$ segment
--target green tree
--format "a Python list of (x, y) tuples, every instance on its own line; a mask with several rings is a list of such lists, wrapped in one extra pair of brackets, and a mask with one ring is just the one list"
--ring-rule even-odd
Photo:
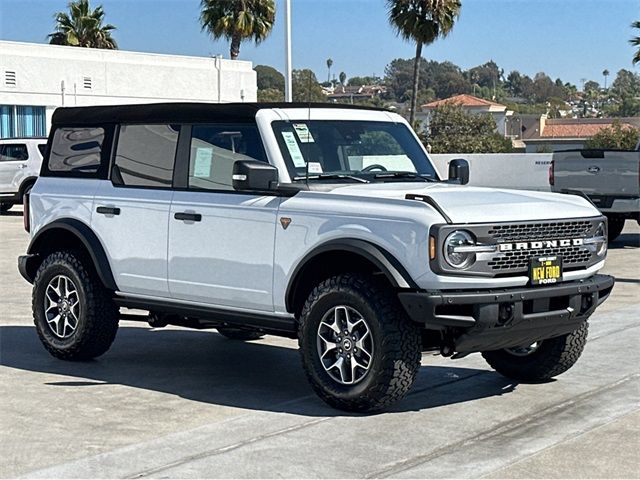
[(461, 0), (387, 0), (388, 14), (390, 22), (400, 36), (405, 39), (416, 43), (416, 52), (415, 56), (411, 104), (409, 122), (414, 124), (417, 105), (417, 93), (419, 89), (419, 76), (423, 45), (429, 45), (439, 38), (446, 36), (452, 29), (461, 9)]
[[(632, 61), (634, 65), (640, 62), (640, 36), (636, 35), (629, 40), (629, 43), (636, 48)], [(640, 30), (640, 21), (636, 21), (631, 24), (632, 28)]]
[(356, 76), (354, 77), (350, 77), (348, 81), (348, 85), (351, 86), (376, 85), (382, 84), (382, 79), (378, 77), (372, 76)]
[(254, 69), (257, 75), (257, 86), (258, 90), (275, 89), (284, 92), (285, 83), (283, 75), (273, 67), (265, 65), (257, 65)]
[(117, 44), (111, 33), (117, 28), (110, 24), (103, 24), (105, 13), (101, 4), (92, 11), (88, 0), (76, 0), (68, 3), (69, 13), (59, 12), (55, 14), (55, 32), (47, 36), (50, 44), (106, 49), (118, 49)]
[(432, 110), (426, 134), (422, 141), (431, 145), (433, 153), (502, 153), (512, 151), (511, 141), (496, 132), (496, 125), (490, 113), (481, 115), (466, 113), (460, 105), (447, 103)]
[(269, 103), (274, 102), (284, 102), (284, 92), (278, 89), (274, 88), (268, 88), (266, 89), (259, 89), (257, 92), (257, 102), (265, 102)]
[(230, 58), (234, 60), (238, 58), (241, 42), (252, 38), (256, 44), (266, 39), (272, 30), (275, 19), (275, 0), (201, 0), (201, 9), (200, 20), (203, 31), (207, 31), (215, 39), (224, 38), (230, 42)]
[(622, 124), (619, 120), (615, 120), (611, 126), (604, 128), (594, 135), (586, 142), (585, 147), (589, 149), (605, 149), (632, 150), (636, 148), (640, 134), (638, 130), (630, 126)]
[(339, 80), (341, 85), (345, 85), (346, 79), (347, 81), (347, 76), (345, 72), (340, 72), (339, 75)]
[(328, 77), (327, 82), (331, 82), (331, 68), (333, 64), (333, 60), (330, 58), (329, 57), (326, 61), (326, 63), (328, 70)]
[(604, 78), (604, 88), (606, 91), (607, 87), (607, 80), (610, 73), (608, 69), (604, 69), (602, 73), (602, 74)]
[(315, 74), (309, 69), (292, 70), (292, 96), (294, 102), (325, 102), (326, 98), (319, 83)]

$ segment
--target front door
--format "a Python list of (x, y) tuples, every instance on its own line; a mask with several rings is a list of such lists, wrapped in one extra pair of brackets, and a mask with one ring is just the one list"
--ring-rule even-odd
[(273, 308), (273, 259), (275, 226), (280, 199), (276, 197), (238, 193), (232, 189), (231, 180), (233, 162), (242, 159), (267, 160), (255, 125), (209, 125), (193, 125), (189, 149), (188, 169), (185, 187), (174, 192), (169, 221), (168, 274), (171, 298), (225, 307), (235, 307), (272, 312)]

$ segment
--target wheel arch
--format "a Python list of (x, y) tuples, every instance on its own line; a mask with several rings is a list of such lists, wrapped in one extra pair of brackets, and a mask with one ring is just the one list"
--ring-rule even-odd
[(32, 239), (28, 248), (26, 259), (20, 269), (25, 279), (32, 283), (35, 277), (37, 270), (47, 254), (64, 249), (82, 249), (91, 260), (99, 278), (105, 287), (111, 290), (117, 290), (117, 286), (103, 245), (93, 231), (84, 223), (76, 219), (64, 218), (55, 221), (40, 229)]
[(22, 181), (19, 187), (19, 195), (20, 201), (22, 201), (24, 194), (27, 189), (28, 188), (34, 185), (38, 178), (37, 176), (29, 176)]
[(341, 239), (327, 242), (313, 249), (305, 255), (292, 272), (285, 294), (285, 305), (288, 312), (299, 314), (306, 298), (314, 286), (319, 282), (335, 274), (353, 271), (362, 271), (382, 274), (391, 287), (401, 289), (418, 289), (417, 285), (399, 261), (383, 248), (365, 240), (355, 239)]

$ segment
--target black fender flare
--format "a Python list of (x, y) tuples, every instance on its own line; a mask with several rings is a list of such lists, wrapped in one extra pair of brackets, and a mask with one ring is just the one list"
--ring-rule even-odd
[(33, 186), (37, 180), (39, 178), (36, 176), (31, 176), (26, 178), (24, 178), (19, 187), (19, 196), (21, 201), (26, 189), (29, 186)]
[(91, 228), (84, 223), (76, 219), (70, 218), (62, 218), (51, 223), (40, 229), (32, 239), (27, 250), (27, 255), (25, 260), (20, 259), (20, 270), (24, 277), (32, 284), (37, 268), (43, 260), (39, 255), (42, 250), (43, 243), (49, 233), (54, 230), (62, 230), (78, 238), (81, 242), (89, 254), (98, 275), (101, 281), (105, 287), (116, 292), (117, 287), (105, 250), (101, 242)]
[(419, 287), (399, 261), (385, 249), (366, 240), (346, 238), (328, 241), (314, 248), (306, 254), (294, 269), (290, 276), (285, 295), (285, 304), (287, 311), (293, 311), (294, 298), (299, 275), (308, 263), (321, 254), (334, 251), (350, 252), (363, 257), (374, 265), (384, 274), (394, 288), (419, 290)]

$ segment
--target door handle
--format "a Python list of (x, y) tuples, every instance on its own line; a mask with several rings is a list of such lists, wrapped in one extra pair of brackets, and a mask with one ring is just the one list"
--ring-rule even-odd
[(99, 206), (96, 208), (96, 212), (100, 214), (111, 215), (119, 215), (120, 213), (120, 208), (117, 207)]
[(18, 166), (19, 169), (23, 169), (27, 167), (27, 165), (28, 164), (24, 163), (19, 165)]
[(198, 213), (182, 212), (178, 212), (174, 214), (174, 218), (177, 220), (196, 222), (200, 222), (202, 219), (202, 215)]
[(590, 173), (594, 173), (595, 174), (599, 172), (600, 171), (600, 167), (596, 166), (591, 166), (586, 170)]

